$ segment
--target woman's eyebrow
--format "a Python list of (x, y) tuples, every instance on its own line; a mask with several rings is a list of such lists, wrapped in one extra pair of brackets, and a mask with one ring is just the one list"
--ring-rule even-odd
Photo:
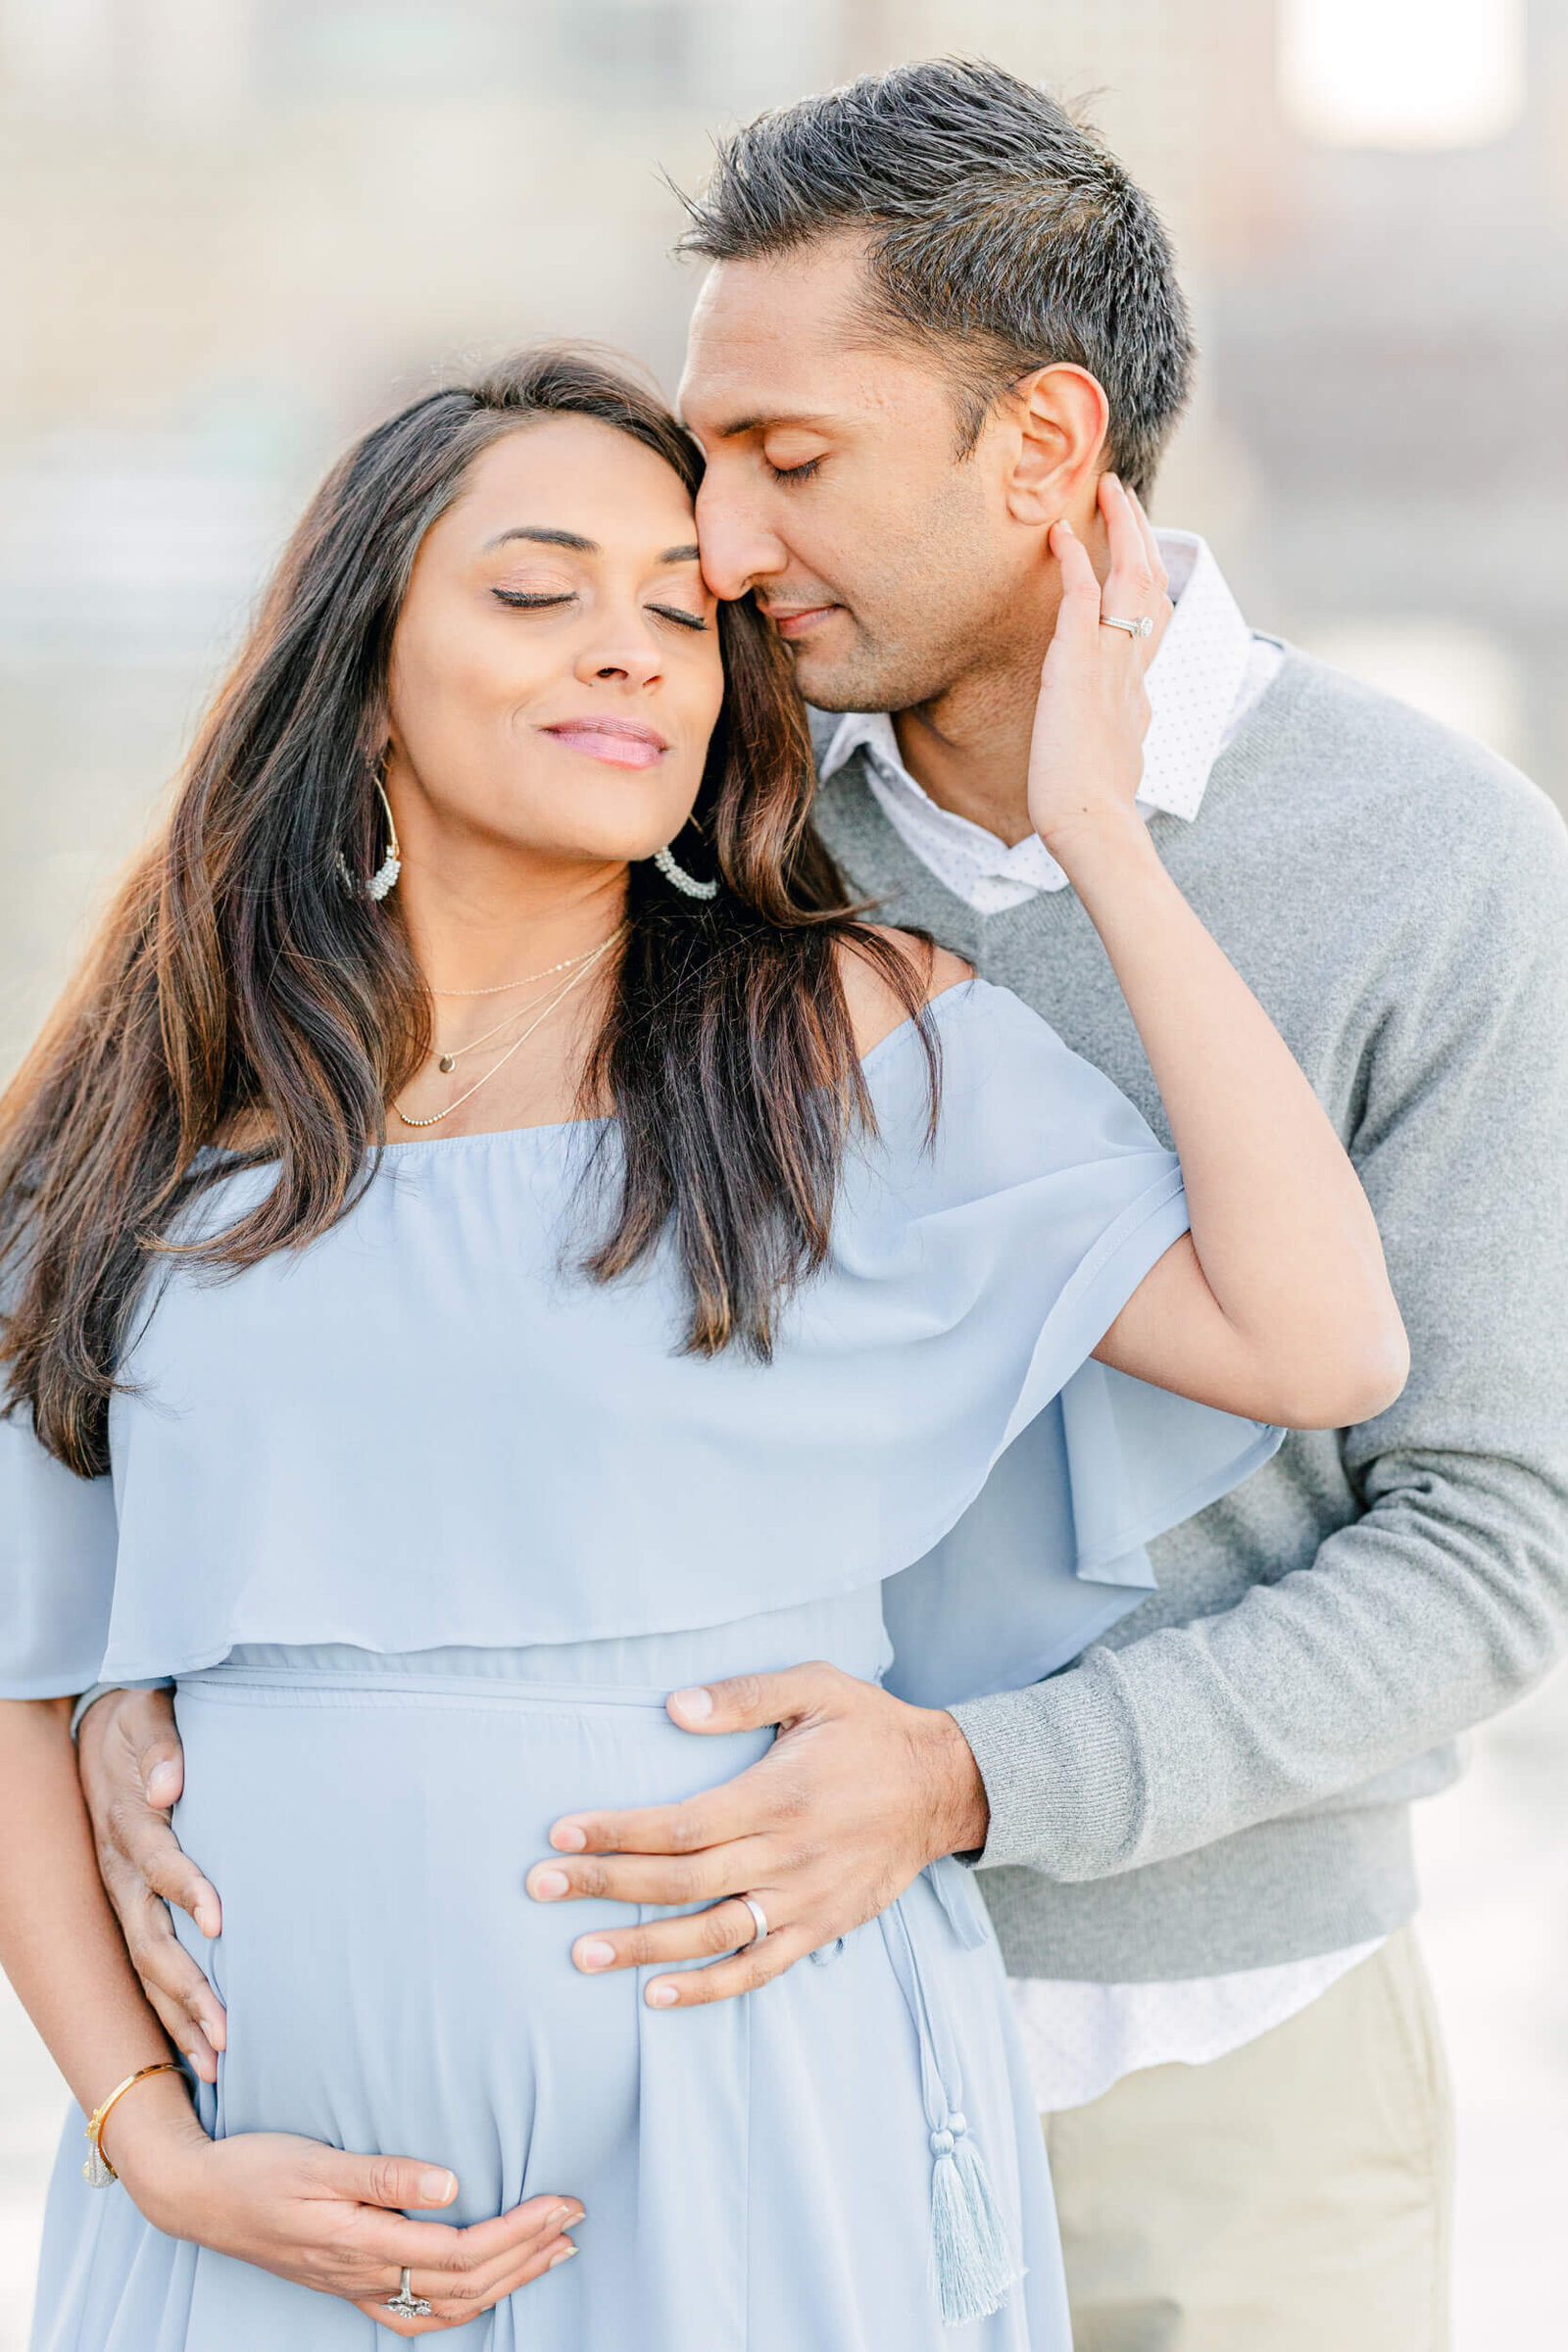
[[(602, 546), (585, 536), (562, 529), (543, 526), (513, 526), (486, 543), (487, 551), (513, 540), (522, 540), (589, 555), (603, 554)], [(663, 549), (656, 561), (662, 564), (700, 561), (700, 550), (694, 542)]]
[(509, 541), (519, 539), (586, 554), (598, 554), (603, 552), (599, 544), (581, 535), (566, 530), (542, 526), (515, 526), (499, 534), (487, 543), (487, 549), (497, 547)]

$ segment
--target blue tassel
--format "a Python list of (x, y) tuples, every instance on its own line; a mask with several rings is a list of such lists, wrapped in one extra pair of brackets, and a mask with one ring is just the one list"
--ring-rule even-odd
[(953, 2326), (995, 2315), (1023, 2274), (1007, 2240), (985, 2162), (967, 2132), (966, 2119), (958, 2112), (949, 2116), (950, 2129), (933, 2132), (929, 2139), (934, 2160), (932, 2190), (933, 2239), (937, 2283), (945, 2323)]

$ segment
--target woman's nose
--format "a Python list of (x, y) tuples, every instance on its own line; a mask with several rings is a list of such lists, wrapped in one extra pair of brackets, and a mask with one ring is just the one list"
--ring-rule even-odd
[(658, 647), (619, 636), (614, 640), (585, 647), (576, 661), (575, 671), (580, 682), (640, 689), (655, 683), (663, 672)]

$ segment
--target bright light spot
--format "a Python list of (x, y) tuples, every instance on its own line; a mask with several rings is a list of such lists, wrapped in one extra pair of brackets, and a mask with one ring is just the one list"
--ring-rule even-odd
[(1482, 143), (1503, 132), (1523, 109), (1525, 85), (1525, 0), (1283, 0), (1280, 26), (1280, 79), (1286, 111), (1307, 134), (1330, 143), (1390, 148), (1456, 147)]
[(1484, 629), (1445, 618), (1367, 619), (1348, 619), (1302, 635), (1301, 642), (1318, 657), (1455, 729), (1475, 737), (1507, 759), (1519, 759), (1523, 726), (1524, 682), (1519, 663), (1505, 642)]

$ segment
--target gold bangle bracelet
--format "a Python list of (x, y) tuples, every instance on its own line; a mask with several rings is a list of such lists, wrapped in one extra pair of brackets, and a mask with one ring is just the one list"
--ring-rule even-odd
[(169, 2071), (181, 2072), (177, 2061), (170, 2060), (155, 2063), (138, 2070), (120, 2083), (97, 2108), (86, 2123), (85, 2132), (90, 2151), (83, 2165), (83, 2177), (93, 2187), (103, 2187), (118, 2180), (118, 2174), (102, 2148), (101, 2135), (106, 2121), (120, 2098), (136, 2083), (150, 2076)]

